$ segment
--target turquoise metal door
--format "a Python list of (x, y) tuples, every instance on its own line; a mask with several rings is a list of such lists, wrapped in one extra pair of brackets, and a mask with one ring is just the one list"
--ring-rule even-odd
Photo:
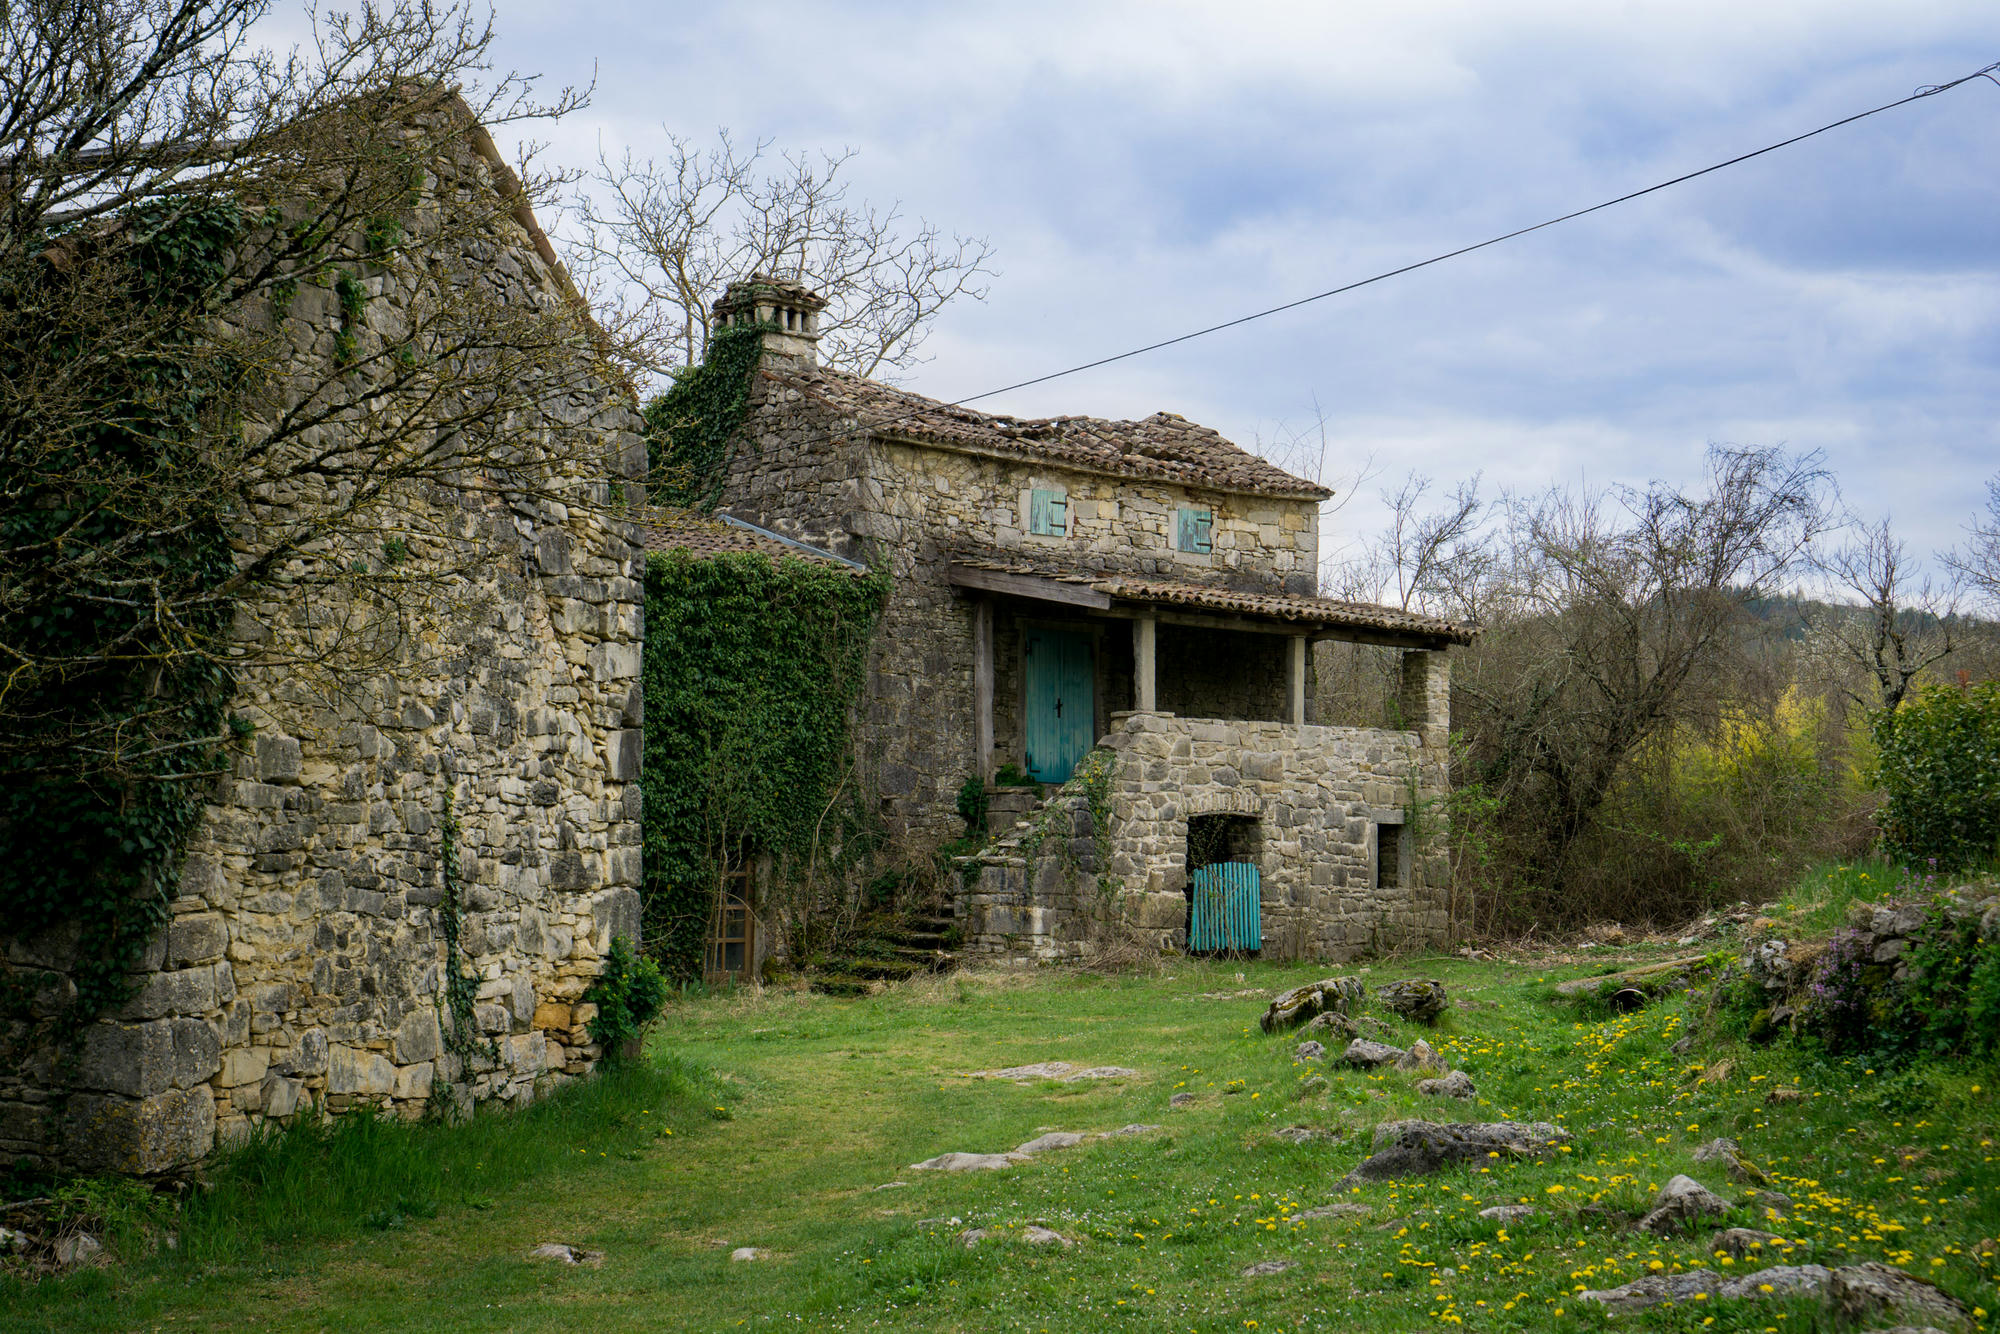
[(1261, 883), (1257, 866), (1242, 862), (1224, 862), (1200, 868), (1194, 873), (1188, 949), (1192, 952), (1245, 952), (1261, 950)]
[(1027, 773), (1039, 782), (1065, 783), (1094, 740), (1094, 666), (1091, 642), (1084, 636), (1060, 631), (1029, 630), (1024, 633), (1025, 755)]

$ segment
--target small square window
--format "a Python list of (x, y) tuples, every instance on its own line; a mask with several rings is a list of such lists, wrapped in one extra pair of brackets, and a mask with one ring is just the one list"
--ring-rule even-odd
[(1067, 534), (1067, 499), (1065, 490), (1035, 488), (1030, 491), (1030, 533), (1040, 535), (1063, 536)]
[(1177, 512), (1176, 549), (1187, 552), (1209, 553), (1212, 549), (1211, 540), (1213, 517), (1210, 509), (1182, 507)]

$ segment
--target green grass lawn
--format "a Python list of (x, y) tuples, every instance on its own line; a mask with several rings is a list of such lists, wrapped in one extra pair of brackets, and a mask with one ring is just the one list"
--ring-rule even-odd
[[(39, 1285), (0, 1286), (0, 1329), (688, 1329), (1156, 1330), (1649, 1329), (1799, 1331), (1827, 1328), (1815, 1303), (1695, 1304), (1610, 1320), (1573, 1296), (1655, 1270), (1717, 1265), (1698, 1240), (1666, 1242), (1616, 1228), (1588, 1205), (1642, 1212), (1657, 1186), (1684, 1171), (1735, 1200), (1748, 1192), (1689, 1154), (1716, 1135), (1732, 1136), (1797, 1204), (1782, 1224), (1743, 1210), (1727, 1222), (1766, 1227), (1796, 1242), (1785, 1258), (1831, 1263), (1882, 1258), (1929, 1277), (1971, 1305), (2000, 1312), (1992, 1238), (2000, 1234), (2000, 1070), (1930, 1066), (1890, 1073), (1762, 1047), (1670, 1054), (1690, 1018), (1681, 999), (1621, 1017), (1584, 1014), (1549, 1000), (1553, 982), (1611, 966), (1588, 954), (1582, 961), (1421, 959), (1373, 964), (1365, 980), (1441, 977), (1456, 1002), (1435, 1032), (1396, 1024), (1395, 1043), (1426, 1036), (1479, 1086), (1470, 1104), (1418, 1098), (1410, 1074), (1372, 1076), (1293, 1063), (1294, 1040), (1256, 1030), (1265, 995), (1330, 971), (1301, 965), (1180, 963), (1155, 975), (1106, 978), (1066, 971), (948, 976), (857, 1001), (770, 990), (678, 1004), (651, 1035), (647, 1059), (669, 1069), (599, 1090), (571, 1089), (521, 1128), (420, 1129), (391, 1174), (285, 1197), (302, 1222), (288, 1235), (233, 1168), (227, 1220), (191, 1216), (181, 1252)], [(1549, 1165), (1503, 1163), (1338, 1193), (1379, 1120), (1407, 1117), (1555, 1120), (1575, 1141)], [(949, 1150), (1001, 1152), (1049, 1130), (1104, 1131), (1133, 1123), (1159, 1130), (1067, 1149), (1001, 1173), (911, 1173), (907, 1165)], [(1047, 1060), (1134, 1067), (1138, 1077), (1086, 1085), (968, 1079), (967, 1071)], [(523, 1257), (545, 1240), (604, 1251), (601, 1268), (564, 1267)], [(1076, 1239), (1070, 1250), (1039, 1250), (1007, 1235), (1037, 1223)], [(1541, 1216), (1506, 1227), (1475, 1216), (1486, 1204), (1537, 1203)], [(1296, 1215), (1339, 1198), (1368, 1206), (1367, 1217), (1307, 1222)], [(1297, 1262), (1286, 1272), (1250, 1279), (1239, 1271), (1267, 1259)], [(1293, 1124), (1329, 1132), (1305, 1145), (1272, 1136)], [(956, 1237), (973, 1226), (999, 1235), (970, 1251)], [(423, 1165), (415, 1200), (391, 1178)], [(1778, 1085), (1801, 1088), (1802, 1101), (1767, 1102)], [(770, 1253), (756, 1263), (729, 1260), (744, 1245)], [(1313, 1073), (1329, 1077), (1325, 1092), (1300, 1096)]]

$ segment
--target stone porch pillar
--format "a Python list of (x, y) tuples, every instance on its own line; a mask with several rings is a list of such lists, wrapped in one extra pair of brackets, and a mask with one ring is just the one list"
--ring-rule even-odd
[(1291, 636), (1290, 644), (1288, 677), (1290, 706), (1289, 719), (1293, 725), (1304, 725), (1306, 721), (1306, 689), (1308, 640), (1304, 635)]
[(992, 779), (992, 759), (994, 747), (994, 709), (995, 675), (993, 639), (993, 607), (990, 599), (982, 597), (973, 604), (973, 674), (974, 752), (972, 771), (989, 784)]
[(1134, 620), (1134, 707), (1137, 712), (1157, 712), (1156, 670), (1157, 617), (1145, 616)]

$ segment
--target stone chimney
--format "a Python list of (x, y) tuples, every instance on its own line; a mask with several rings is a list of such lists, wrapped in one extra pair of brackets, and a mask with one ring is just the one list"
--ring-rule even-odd
[(712, 307), (716, 329), (749, 324), (766, 325), (761, 341), (766, 352), (816, 364), (816, 346), (819, 336), (818, 318), (827, 301), (799, 282), (756, 272), (747, 279), (732, 281)]

